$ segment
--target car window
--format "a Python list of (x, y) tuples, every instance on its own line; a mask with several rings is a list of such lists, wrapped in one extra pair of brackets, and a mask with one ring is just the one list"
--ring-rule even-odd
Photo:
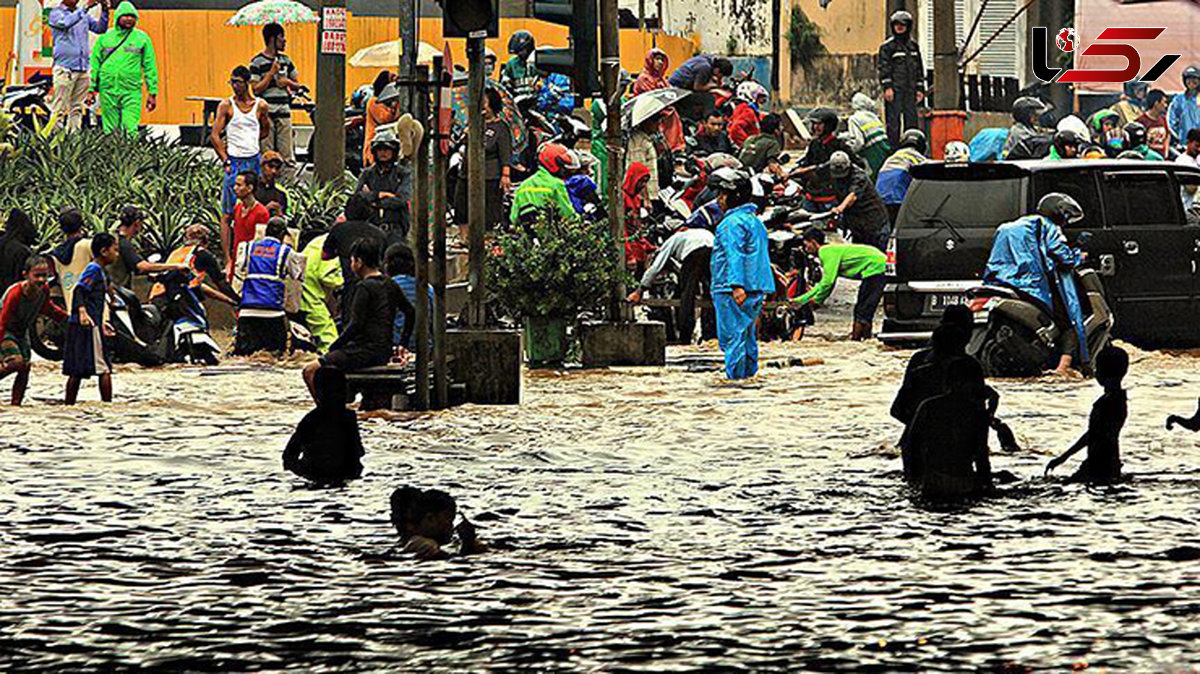
[(1002, 223), (1012, 221), (1024, 215), (1021, 199), (1021, 180), (1007, 178), (994, 180), (915, 180), (907, 195), (898, 219), (902, 227), (909, 229), (936, 229), (944, 226), (947, 221), (956, 227), (981, 227), (991, 229)]
[(1107, 172), (1104, 176), (1104, 187), (1103, 200), (1109, 225), (1113, 227), (1141, 227), (1170, 225), (1183, 223), (1179, 197), (1176, 193), (1166, 171)]
[(1071, 227), (1075, 229), (1084, 229), (1101, 226), (1104, 221), (1099, 188), (1094, 171), (1070, 170), (1072, 171), (1044, 171), (1036, 173), (1034, 177), (1034, 203), (1046, 194), (1053, 192), (1065, 193), (1078, 201), (1084, 213), (1084, 219)]
[(1179, 187), (1179, 195), (1185, 215), (1186, 224), (1190, 226), (1200, 226), (1200, 174), (1181, 172), (1174, 173)]

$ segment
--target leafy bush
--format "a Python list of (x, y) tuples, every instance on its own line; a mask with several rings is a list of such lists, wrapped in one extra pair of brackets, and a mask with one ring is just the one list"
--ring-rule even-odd
[[(198, 150), (156, 137), (134, 137), (91, 130), (77, 133), (36, 134), (25, 132), (16, 137), (16, 154), (0, 162), (0, 216), (13, 207), (24, 209), (38, 226), (43, 242), (58, 238), (57, 218), (62, 208), (79, 208), (93, 231), (110, 229), (123, 205), (136, 205), (147, 211), (149, 217), (141, 239), (146, 249), (167, 251), (179, 245), (186, 227), (195, 223), (207, 224), (215, 232), (220, 220), (220, 192), (223, 176), (222, 167)], [(330, 225), (344, 204), (348, 188), (333, 186), (312, 187), (297, 185), (289, 187), (289, 215), (295, 224), (305, 229)]]
[(790, 54), (793, 63), (806, 67), (810, 65), (816, 58), (826, 53), (826, 49), (821, 41), (821, 31), (819, 26), (810, 20), (799, 7), (793, 7), (791, 14), (788, 35)]
[(545, 317), (573, 319), (581, 312), (601, 308), (608, 298), (612, 285), (625, 272), (617, 258), (613, 239), (606, 223), (587, 223), (577, 218), (565, 218), (551, 210), (545, 210), (529, 228), (516, 227), (498, 236), (495, 243), (497, 253), (487, 260), (488, 289), (492, 300), (505, 312), (515, 317)]

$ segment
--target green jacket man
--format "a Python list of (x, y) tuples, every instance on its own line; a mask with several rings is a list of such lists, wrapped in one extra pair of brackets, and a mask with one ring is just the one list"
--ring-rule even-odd
[(91, 56), (91, 96), (99, 94), (103, 128), (106, 133), (119, 129), (135, 135), (141, 122), (143, 78), (148, 94), (145, 104), (146, 111), (153, 111), (157, 106), (158, 73), (154, 49), (150, 37), (136, 26), (140, 14), (130, 1), (124, 0), (117, 8), (114, 15), (114, 25), (96, 40)]
[(510, 219), (515, 225), (523, 220), (536, 218), (539, 211), (546, 208), (555, 208), (563, 218), (573, 218), (577, 217), (564, 181), (550, 173), (543, 165), (531, 176), (521, 183), (513, 196), (513, 201), (510, 211)]

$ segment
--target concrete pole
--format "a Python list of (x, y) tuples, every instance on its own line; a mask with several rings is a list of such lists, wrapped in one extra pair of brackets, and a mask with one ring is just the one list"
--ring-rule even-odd
[(469, 249), (468, 288), (469, 292), (468, 325), (474, 328), (483, 328), (486, 324), (486, 294), (484, 268), (485, 259), (484, 240), (486, 221), (486, 209), (483, 136), (484, 51), (485, 37), (468, 37), (467, 49), (469, 65), (468, 80), (468, 123), (467, 158)]
[(934, 62), (934, 109), (946, 111), (960, 109), (960, 84), (957, 62), (955, 0), (934, 0), (933, 8)]
[(315, 128), (314, 159), (316, 180), (321, 183), (343, 180), (345, 171), (345, 112), (344, 107), (345, 85), (345, 54), (323, 54), (320, 34), (324, 31), (324, 8), (345, 8), (345, 0), (321, 0), (321, 23), (317, 41), (317, 97), (314, 124)]
[(416, 350), (416, 404), (419, 410), (427, 410), (430, 406), (430, 346), (428, 337), (430, 321), (428, 296), (429, 278), (429, 160), (430, 141), (428, 106), (428, 85), (429, 75), (427, 66), (422, 65), (417, 67), (415, 72), (416, 84), (409, 89), (412, 96), (414, 118), (424, 126), (426, 130), (412, 160), (414, 188), (414, 197), (412, 203), (413, 248), (416, 270), (416, 319), (414, 332)]
[[(625, 250), (624, 203), (620, 193), (623, 182), (625, 149), (622, 142), (621, 119), (619, 21), (617, 0), (599, 0), (601, 71), (606, 111), (606, 143), (608, 158), (607, 202), (612, 235), (615, 243), (614, 254), (619, 263), (619, 268), (623, 269), (625, 264)], [(625, 301), (624, 283), (619, 280), (614, 283), (609, 304), (609, 319), (615, 323), (629, 320), (631, 313)]]
[(445, 91), (443, 84), (445, 76), (443, 58), (437, 55), (433, 60), (433, 112), (427, 134), (432, 136), (433, 170), (433, 265), (431, 274), (434, 292), (433, 331), (433, 371), (434, 377), (433, 406), (436, 410), (448, 407), (448, 377), (446, 353), (446, 312), (445, 299), (447, 268), (446, 248), (447, 242), (447, 188), (446, 184), (447, 158), (442, 146), (444, 137), (440, 122)]

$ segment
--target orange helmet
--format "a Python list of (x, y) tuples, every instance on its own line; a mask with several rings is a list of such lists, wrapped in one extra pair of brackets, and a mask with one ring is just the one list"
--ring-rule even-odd
[(573, 163), (570, 151), (563, 145), (556, 143), (547, 143), (540, 150), (538, 156), (539, 163), (548, 171), (553, 175), (557, 176), (565, 169), (570, 167)]

